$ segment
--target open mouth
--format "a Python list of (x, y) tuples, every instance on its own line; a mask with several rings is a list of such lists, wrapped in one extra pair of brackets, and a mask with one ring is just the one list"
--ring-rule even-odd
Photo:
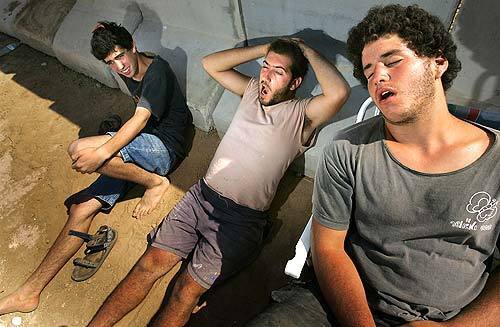
[(379, 97), (379, 101), (384, 101), (391, 97), (395, 95), (394, 91), (386, 90), (381, 92), (380, 91)]
[(267, 95), (269, 93), (269, 89), (265, 84), (261, 84), (260, 91), (260, 95), (263, 96)]
[(121, 71), (122, 74), (127, 75), (130, 71), (130, 66), (128, 67), (124, 70)]

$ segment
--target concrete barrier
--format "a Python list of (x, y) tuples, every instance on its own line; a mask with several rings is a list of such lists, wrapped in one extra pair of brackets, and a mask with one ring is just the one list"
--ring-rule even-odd
[[(344, 77), (349, 83), (352, 89), (350, 98), (341, 110), (332, 121), (319, 131), (316, 145), (295, 161), (291, 168), (310, 177), (314, 176), (318, 160), (323, 148), (332, 138), (337, 131), (354, 123), (357, 111), (368, 95), (367, 91), (361, 87), (358, 81), (352, 77), (352, 66), (345, 57), (345, 43), (349, 29), (365, 16), (369, 8), (375, 5), (380, 5), (380, 1), (374, 0), (355, 2), (348, 0), (316, 0), (312, 6), (311, 2), (279, 0), (273, 1), (259, 0), (241, 1), (244, 23), (249, 44), (258, 43), (266, 36), (292, 35), (302, 38), (335, 64)], [(214, 113), (214, 119), (219, 135), (224, 134), (230, 120), (234, 114), (234, 109), (229, 107), (236, 101), (234, 96), (224, 94)], [(431, 0), (419, 0), (418, 4), (439, 17), (448, 25), (452, 20), (458, 0), (446, 0), (438, 3)], [(316, 79), (312, 76), (308, 76), (297, 95), (304, 98), (321, 92)], [(403, 5), (414, 4), (413, 0), (397, 1)]]
[(36, 1), (29, 1), (17, 15), (15, 20), (17, 36), (23, 42), (28, 44), (34, 48), (55, 57), (52, 45), (55, 35), (59, 28), (61, 23), (75, 4), (76, 0), (38, 0)]
[(194, 0), (160, 1), (162, 0), (134, 1), (104, 0), (100, 1), (78, 0), (61, 25), (54, 40), (53, 48), (58, 59), (67, 66), (97, 79), (108, 86), (115, 87), (119, 86), (123, 91), (127, 92), (120, 78), (114, 75), (104, 64), (97, 61), (90, 53), (90, 32), (98, 20), (114, 21), (123, 25), (132, 33), (139, 51), (150, 51), (159, 54), (170, 63), (186, 96), (187, 103), (193, 113), (194, 123), (198, 128), (207, 131), (213, 126), (212, 113), (222, 93), (222, 88), (205, 73), (201, 65), (201, 58), (208, 53), (230, 47), (243, 40), (244, 36), (238, 4), (237, 0), (225, 1), (219, 0), (211, 1), (209, 6), (200, 6), (199, 1)]
[[(276, 0), (271, 2), (262, 0), (245, 1), (231, 0), (213, 0), (209, 2), (194, 0), (144, 0), (140, 1), (120, 0), (0, 0), (0, 30), (46, 53), (54, 55), (64, 64), (75, 70), (90, 76), (111, 87), (118, 87), (127, 92), (120, 78), (116, 76), (102, 63), (96, 60), (90, 53), (90, 32), (98, 20), (108, 20), (120, 23), (132, 32), (140, 51), (150, 51), (158, 53), (170, 63), (184, 92), (196, 126), (206, 131), (215, 126), (219, 135), (223, 135), (230, 124), (240, 98), (225, 91), (203, 71), (200, 58), (209, 53), (245, 43), (252, 44), (267, 42), (269, 36), (290, 35), (302, 37), (335, 63), (353, 89), (350, 99), (331, 123), (319, 132), (316, 146), (308, 151), (294, 166), (309, 176), (313, 176), (318, 158), (323, 147), (337, 130), (354, 122), (355, 113), (368, 94), (352, 76), (352, 67), (345, 58), (345, 42), (348, 30), (360, 20), (371, 6), (379, 3), (375, 0), (353, 2), (349, 0), (315, 0), (312, 4), (301, 1)], [(500, 74), (494, 63), (495, 51), (485, 51), (481, 49), (493, 46), (498, 48), (498, 33), (490, 30), (495, 18), (490, 7), (499, 7), (494, 0), (487, 0), (488, 5), (477, 6), (465, 2), (458, 17), (454, 33), (459, 45), (459, 55), (465, 66), (448, 95), (452, 102), (498, 111)], [(458, 0), (418, 0), (417, 4), (438, 16), (448, 25), (452, 22)], [(321, 92), (314, 76), (309, 76), (297, 96), (303, 97)], [(259, 65), (258, 61), (239, 67), (243, 72), (252, 75), (258, 75)], [(400, 4), (407, 5), (416, 1), (402, 0)]]
[[(53, 49), (58, 59), (67, 66), (86, 75), (94, 78), (106, 85), (112, 87), (118, 87), (117, 77), (114, 77), (108, 67), (103, 63), (96, 60), (91, 53), (90, 45), (91, 31), (95, 26), (98, 21), (104, 20), (115, 21), (121, 24), (132, 33), (142, 21), (142, 16), (137, 5), (129, 1), (123, 1), (103, 0), (99, 1), (81, 0), (77, 0), (73, 8), (65, 18), (55, 36), (53, 44)], [(125, 91), (124, 84), (121, 89)]]
[(18, 14), (19, 14), (29, 1), (30, 0), (20, 0), (16, 1), (8, 0), (0, 0), (0, 31), (4, 33), (14, 37), (19, 38), (17, 31), (16, 32), (15, 20)]
[(160, 0), (154, 1), (150, 0), (139, 4), (143, 19), (134, 34), (139, 49), (149, 50), (159, 54), (168, 61), (178, 78), (181, 88), (185, 91), (187, 103), (192, 112), (195, 126), (205, 131), (209, 130), (213, 125), (212, 114), (223, 92), (223, 88), (206, 74), (201, 63), (202, 57), (213, 52), (233, 47), (245, 39), (239, 8), (237, 0), (224, 1), (220, 0), (210, 1), (210, 5), (201, 6), (199, 1), (194, 0), (164, 1)]
[[(251, 1), (241, 1), (243, 15), (248, 39), (252, 39), (272, 35), (290, 35), (307, 28), (324, 31), (329, 35), (337, 40), (346, 41), (349, 29), (362, 19), (366, 14), (369, 8), (376, 5), (384, 5), (380, 0), (365, 0), (361, 1), (343, 0), (316, 0), (312, 1), (268, 0), (253, 0)], [(417, 4), (441, 18), (447, 24), (451, 23), (458, 0), (444, 0), (440, 1), (430, 0), (399, 0), (397, 1), (384, 1), (385, 5), (392, 2), (404, 5)]]
[(457, 55), (462, 63), (462, 69), (448, 92), (449, 100), (458, 104), (477, 107), (487, 111), (500, 112), (500, 68), (498, 59), (500, 51), (500, 31), (495, 27), (498, 22), (498, 14), (500, 10), (500, 2), (496, 0), (484, 0), (480, 2), (465, 1), (461, 8), (453, 30), (454, 39), (457, 44)]

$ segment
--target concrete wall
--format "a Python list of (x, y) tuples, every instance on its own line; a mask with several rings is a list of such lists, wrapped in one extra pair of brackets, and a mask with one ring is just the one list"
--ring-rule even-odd
[(458, 56), (462, 63), (462, 69), (448, 94), (450, 99), (459, 104), (471, 105), (491, 111), (500, 112), (500, 31), (497, 27), (500, 10), (500, 1), (494, 0), (483, 0), (479, 2), (471, 0), (467, 0), (462, 7), (453, 31), (453, 35), (458, 47)]
[(322, 30), (336, 40), (346, 41), (348, 30), (364, 17), (369, 8), (375, 5), (381, 5), (395, 3), (406, 5), (417, 3), (421, 6), (439, 17), (446, 22), (451, 22), (457, 0), (442, 0), (438, 1), (432, 0), (401, 0), (397, 1), (371, 0), (356, 1), (348, 0), (315, 0), (311, 1), (283, 0), (252, 0), (250, 1), (241, 1), (247, 35), (249, 39), (272, 35), (287, 35), (295, 33), (306, 28)]
[(243, 27), (241, 23), (240, 12), (237, 0), (213, 0), (201, 9), (199, 5), (199, 0), (160, 1), (145, 1), (139, 4), (143, 19), (133, 34), (139, 49), (156, 52), (169, 61), (186, 95), (187, 103), (192, 112), (195, 125), (203, 130), (208, 131), (213, 125), (212, 114), (223, 90), (203, 69), (201, 63), (202, 57), (209, 53), (234, 46), (245, 39)]
[[(319, 132), (316, 145), (305, 153), (303, 158), (297, 159), (293, 168), (308, 176), (314, 176), (318, 160), (324, 145), (328, 143), (335, 132), (354, 123), (357, 111), (365, 99), (369, 96), (367, 92), (352, 75), (352, 66), (346, 58), (346, 42), (349, 29), (364, 17), (371, 6), (393, 3), (395, 1), (377, 1), (369, 0), (361, 1), (339, 0), (316, 0), (312, 2), (279, 0), (274, 1), (260, 0), (241, 1), (244, 23), (249, 44), (258, 44), (268, 41), (268, 36), (290, 35), (300, 37), (334, 63), (352, 88), (351, 95), (348, 101), (332, 121)], [(226, 90), (213, 113), (215, 125), (220, 136), (224, 134), (232, 118), (239, 99)], [(422, 7), (436, 15), (449, 25), (452, 21), (457, 4), (456, 0), (435, 1), (431, 0), (397, 2), (404, 5), (417, 3)], [(312, 72), (310, 71), (297, 96), (305, 97), (318, 94), (321, 90)], [(241, 70), (257, 77), (259, 65), (255, 63), (245, 65)]]
[(0, 30), (17, 38), (35, 48), (50, 55), (55, 56), (52, 45), (55, 34), (59, 28), (62, 21), (71, 10), (76, 0), (39, 0), (35, 1), (19, 0), (14, 1), (4, 1), (0, 2), (0, 18)]
[(222, 93), (223, 89), (204, 72), (201, 65), (201, 58), (210, 52), (232, 47), (246, 39), (241, 21), (241, 11), (237, 0), (212, 0), (206, 3), (198, 0), (157, 0), (141, 1), (119, 0), (32, 0), (10, 1), (0, 0), (1, 14), (0, 31), (16, 37), (28, 44), (50, 55), (56, 56), (66, 66), (90, 76), (111, 87), (120, 87), (124, 92), (128, 93), (121, 79), (113, 74), (104, 64), (96, 60), (90, 53), (90, 32), (99, 20), (110, 20), (120, 23), (132, 33), (140, 50), (156, 52), (170, 62), (186, 95), (187, 103), (193, 114), (195, 125), (203, 130), (207, 131), (213, 126), (212, 113)]
[[(371, 6), (388, 4), (393, 1), (314, 0), (309, 2), (294, 0), (210, 0), (137, 0), (0, 0), (0, 31), (16, 37), (38, 49), (55, 56), (63, 63), (73, 69), (90, 76), (111, 87), (119, 87), (126, 92), (121, 79), (113, 75), (107, 67), (93, 58), (89, 51), (90, 32), (98, 20), (110, 20), (119, 22), (132, 32), (139, 49), (156, 52), (169, 61), (178, 78), (194, 117), (195, 125), (205, 131), (215, 127), (220, 135), (224, 134), (235, 112), (239, 98), (225, 91), (205, 73), (201, 66), (201, 58), (208, 53), (246, 43), (255, 44), (270, 41), (269, 36), (292, 35), (301, 37), (334, 63), (352, 87), (352, 93), (346, 105), (330, 124), (322, 129), (318, 137), (317, 146), (310, 150), (295, 164), (309, 176), (314, 174), (317, 159), (324, 144), (328, 142), (335, 131), (354, 122), (355, 113), (368, 94), (352, 76), (352, 67), (345, 57), (345, 44), (348, 30), (363, 17)], [(495, 0), (484, 0), (480, 2), (466, 0), (456, 21), (453, 33), (458, 45), (458, 54), (464, 66), (449, 93), (449, 100), (459, 104), (472, 105), (500, 112), (500, 71), (497, 55), (500, 45), (500, 33), (494, 28), (496, 16), (500, 8), (500, 3)], [(435, 0), (406, 1), (400, 0), (403, 5), (415, 3), (440, 17), (447, 26), (451, 24), (459, 0)], [(318, 94), (321, 90), (312, 72), (306, 79), (298, 95), (303, 96)], [(257, 75), (261, 63), (255, 61), (238, 68), (249, 75)]]

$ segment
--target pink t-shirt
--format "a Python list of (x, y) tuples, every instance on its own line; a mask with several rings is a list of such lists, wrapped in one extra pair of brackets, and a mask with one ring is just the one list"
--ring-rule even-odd
[(301, 136), (304, 123), (306, 106), (312, 98), (300, 100), (290, 100), (271, 106), (265, 106), (260, 103), (258, 97), (258, 81), (251, 79), (236, 113), (213, 158), (204, 179), (208, 186), (223, 196), (233, 200), (237, 203), (256, 210), (267, 210), (275, 194), (278, 185), (287, 168), (296, 157), (305, 151), (309, 147), (301, 145)]

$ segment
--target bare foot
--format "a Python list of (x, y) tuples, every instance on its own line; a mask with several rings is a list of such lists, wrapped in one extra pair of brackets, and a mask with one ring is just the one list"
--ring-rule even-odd
[(165, 177), (161, 177), (162, 181), (161, 183), (151, 188), (146, 189), (143, 196), (135, 208), (132, 215), (134, 217), (140, 219), (151, 212), (157, 206), (160, 201), (162, 196), (168, 188), (170, 184), (169, 180)]
[(33, 311), (38, 307), (39, 301), (39, 295), (33, 296), (27, 296), (21, 293), (22, 291), (18, 289), (18, 290), (5, 297), (0, 300), (0, 315), (16, 312), (20, 312), (27, 313)]

